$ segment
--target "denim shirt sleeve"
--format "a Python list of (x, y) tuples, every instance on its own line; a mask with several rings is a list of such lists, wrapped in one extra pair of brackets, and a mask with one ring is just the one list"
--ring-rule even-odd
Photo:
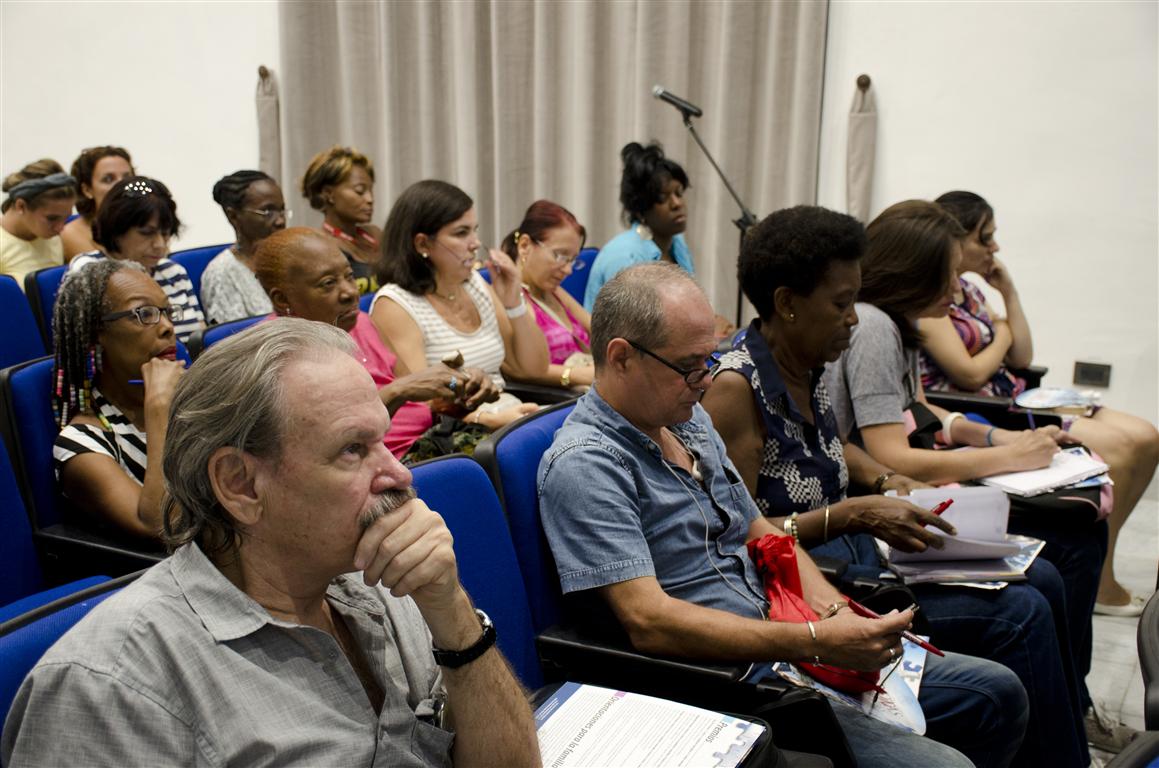
[(583, 439), (556, 447), (544, 462), (539, 487), (541, 521), (556, 563), (563, 592), (570, 593), (614, 584), (640, 577), (656, 575), (641, 521), (638, 490), (629, 464), (613, 447)]

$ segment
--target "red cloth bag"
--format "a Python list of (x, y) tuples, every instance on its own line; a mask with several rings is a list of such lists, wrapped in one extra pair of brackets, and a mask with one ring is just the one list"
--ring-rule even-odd
[[(769, 604), (769, 620), (796, 623), (819, 620), (819, 616), (804, 599), (796, 555), (794, 538), (787, 535), (768, 534), (747, 543), (748, 551), (758, 573), (762, 578)], [(879, 671), (865, 672), (830, 665), (798, 662), (796, 665), (812, 677), (830, 687), (846, 693), (858, 694), (871, 690), (878, 690)]]

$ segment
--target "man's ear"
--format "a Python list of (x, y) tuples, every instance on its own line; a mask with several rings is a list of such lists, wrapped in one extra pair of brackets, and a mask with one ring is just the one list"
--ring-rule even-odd
[(218, 501), (238, 524), (248, 527), (254, 525), (261, 519), (264, 509), (264, 504), (257, 490), (257, 475), (261, 468), (256, 457), (238, 449), (230, 447), (221, 447), (210, 456), (207, 469), (210, 481)]
[(605, 360), (605, 365), (609, 370), (618, 371), (622, 371), (627, 361), (635, 352), (634, 348), (630, 345), (626, 339), (616, 337), (609, 341), (606, 351)]

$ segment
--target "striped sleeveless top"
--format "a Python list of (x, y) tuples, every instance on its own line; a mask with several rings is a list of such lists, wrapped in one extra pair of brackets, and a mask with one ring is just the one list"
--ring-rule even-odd
[(108, 456), (118, 463), (128, 476), (143, 485), (147, 460), (146, 435), (135, 427), (116, 406), (106, 400), (94, 386), (92, 392), (94, 410), (103, 415), (112, 428), (111, 433), (96, 425), (84, 424), (69, 424), (62, 429), (56, 438), (53, 449), (54, 468), (58, 481), (63, 467), (69, 460), (81, 454), (94, 453)]
[(396, 284), (386, 284), (375, 294), (374, 303), (384, 296), (393, 300), (409, 314), (423, 333), (427, 365), (434, 365), (458, 351), (462, 352), (465, 365), (479, 368), (489, 374), (498, 386), (503, 387), (505, 383), (500, 371), (506, 352), (488, 285), (476, 271), (462, 287), (474, 303), (481, 318), (480, 327), (471, 332), (462, 332), (452, 327), (437, 312), (427, 298), (407, 291)]

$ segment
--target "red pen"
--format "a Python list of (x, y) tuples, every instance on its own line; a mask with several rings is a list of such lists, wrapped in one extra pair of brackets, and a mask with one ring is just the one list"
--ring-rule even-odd
[[(928, 651), (940, 656), (946, 655), (942, 651), (910, 631), (907, 630), (902, 632), (902, 636), (911, 642), (920, 646)], [(883, 618), (880, 615), (850, 598), (846, 598), (848, 606), (858, 615), (866, 618), (877, 619)]]
[(929, 511), (935, 515), (940, 515), (954, 503), (953, 498), (944, 500)]

